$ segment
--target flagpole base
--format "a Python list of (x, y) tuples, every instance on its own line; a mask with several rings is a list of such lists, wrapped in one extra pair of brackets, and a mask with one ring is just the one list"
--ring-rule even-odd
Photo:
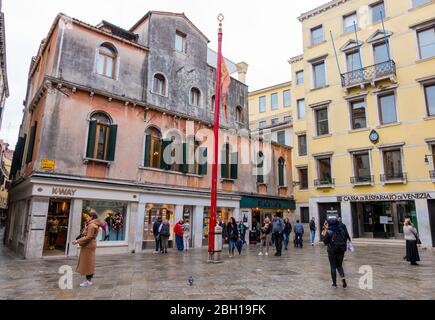
[(218, 264), (223, 263), (223, 261), (221, 255), (223, 253), (219, 252), (212, 252), (211, 254), (210, 252), (208, 258), (207, 263), (212, 264)]

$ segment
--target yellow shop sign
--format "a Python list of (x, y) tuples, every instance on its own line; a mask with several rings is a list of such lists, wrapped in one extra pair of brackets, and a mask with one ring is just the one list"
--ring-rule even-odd
[(55, 160), (42, 160), (41, 163), (41, 169), (44, 170), (49, 170), (54, 171), (55, 169)]

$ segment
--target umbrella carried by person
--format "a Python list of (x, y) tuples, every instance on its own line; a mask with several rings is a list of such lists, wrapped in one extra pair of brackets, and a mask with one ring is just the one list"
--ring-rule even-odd
[(243, 242), (240, 238), (239, 241), (238, 239), (235, 245), (239, 253), (240, 256), (242, 251), (243, 246)]

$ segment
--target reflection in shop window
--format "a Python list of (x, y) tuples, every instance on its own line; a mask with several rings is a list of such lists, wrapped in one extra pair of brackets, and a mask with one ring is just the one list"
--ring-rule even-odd
[(127, 203), (123, 202), (92, 200), (85, 200), (83, 204), (82, 225), (81, 223), (82, 230), (84, 229), (87, 215), (91, 213), (96, 213), (102, 223), (97, 237), (97, 241), (126, 241), (127, 212)]

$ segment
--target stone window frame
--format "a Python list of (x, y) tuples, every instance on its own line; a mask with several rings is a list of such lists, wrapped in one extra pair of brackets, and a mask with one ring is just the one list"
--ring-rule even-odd
[[(96, 47), (96, 51), (94, 65), (94, 72), (99, 76), (103, 77), (107, 79), (117, 80), (119, 76), (120, 60), (121, 62), (119, 51), (115, 45), (113, 43), (105, 41), (101, 43)], [(112, 51), (113, 52), (113, 56), (112, 77), (110, 77), (104, 74), (99, 73), (98, 70), (98, 63), (100, 55), (100, 48), (103, 48), (102, 47)]]

